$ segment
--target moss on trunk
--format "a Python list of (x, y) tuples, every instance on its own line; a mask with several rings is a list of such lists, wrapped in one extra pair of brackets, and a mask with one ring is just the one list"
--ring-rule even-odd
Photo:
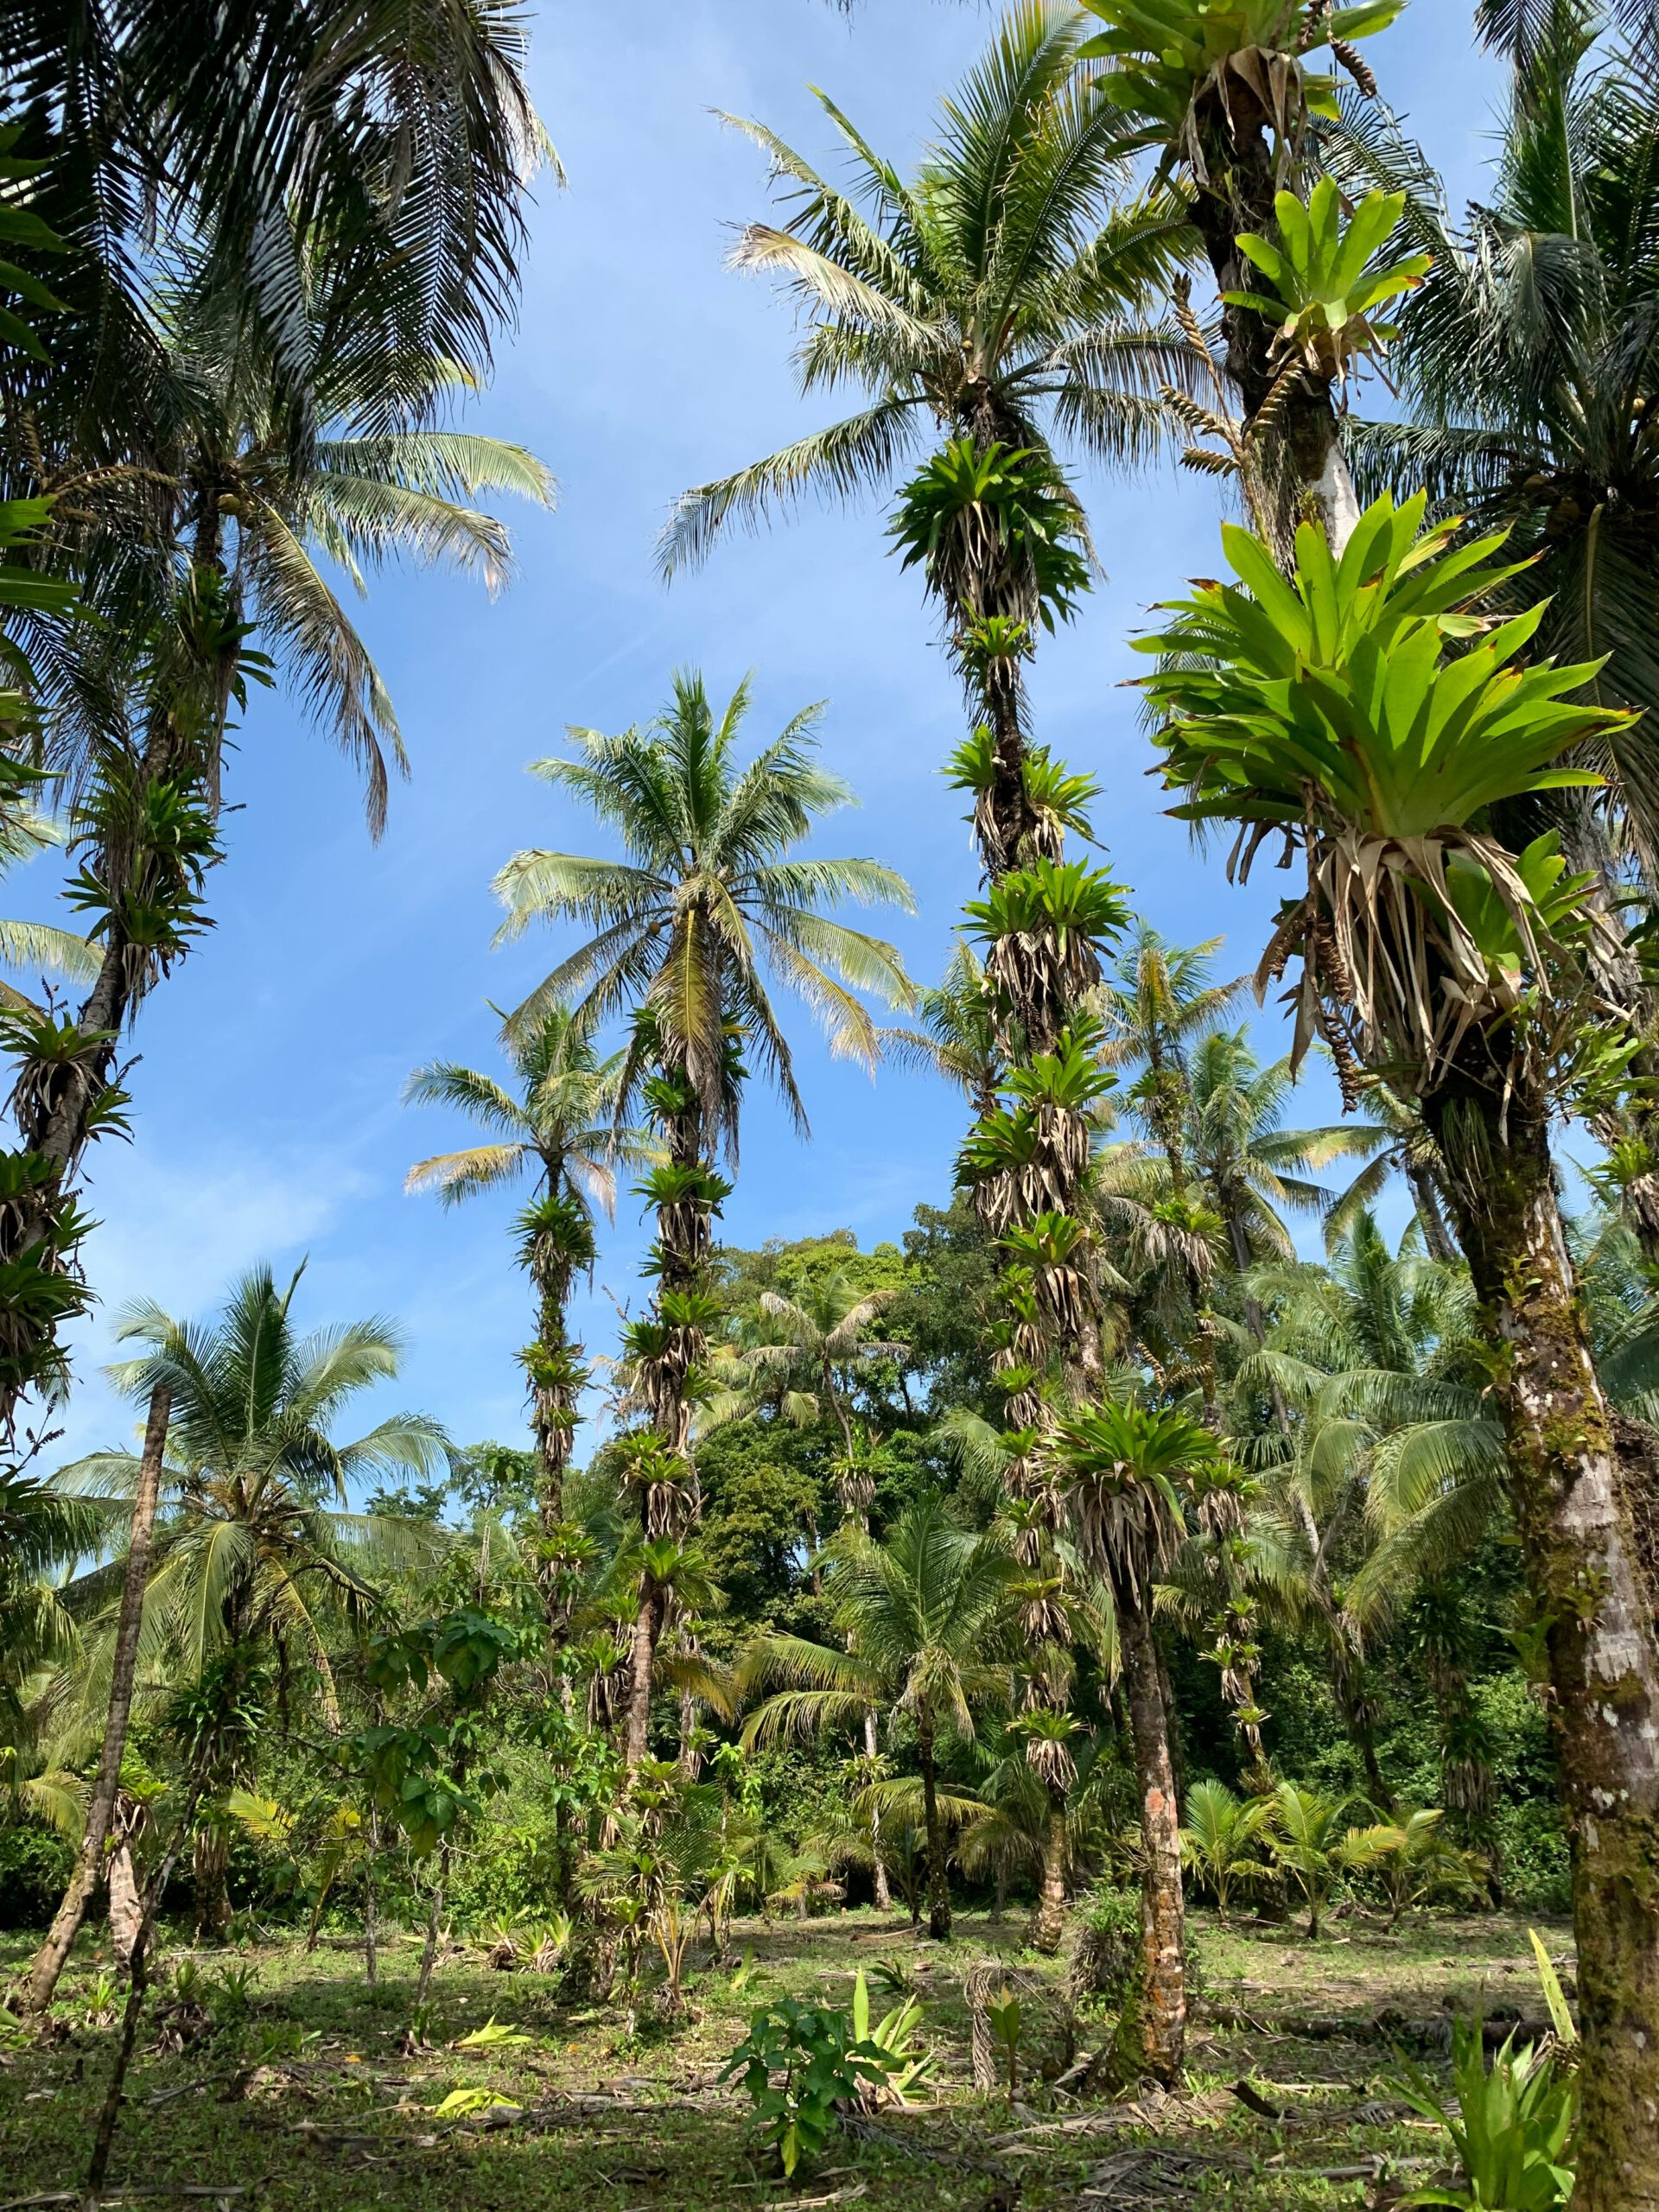
[(1494, 1349), (1493, 1395), (1505, 1427), (1514, 1502), (1534, 1615), (1546, 1634), (1550, 1714), (1570, 1844), (1584, 2061), (1576, 2212), (1659, 2212), (1659, 1650), (1652, 1586), (1641, 1554), (1631, 1499), (1651, 1478), (1648, 1463), (1616, 1429), (1598, 1381), (1554, 1190), (1542, 1106), (1512, 1096), (1502, 1121), (1495, 1095), (1471, 1083), (1425, 1101), (1426, 1114), (1447, 1157), (1451, 1199)]

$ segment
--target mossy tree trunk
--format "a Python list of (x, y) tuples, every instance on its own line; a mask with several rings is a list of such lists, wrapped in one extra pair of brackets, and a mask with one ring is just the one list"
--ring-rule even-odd
[(1659, 2212), (1659, 1644), (1653, 1588), (1640, 1558), (1633, 1510), (1649, 1468), (1619, 1444), (1594, 1369), (1551, 1170), (1546, 1114), (1531, 1102), (1511, 1096), (1503, 1125), (1494, 1093), (1467, 1082), (1424, 1102), (1448, 1163), (1450, 1195), (1486, 1325), (1497, 1352), (1493, 1395), (1503, 1422), (1529, 1597), (1548, 1649), (1549, 1709), (1570, 1846), (1583, 2056), (1578, 2175), (1573, 2212)]

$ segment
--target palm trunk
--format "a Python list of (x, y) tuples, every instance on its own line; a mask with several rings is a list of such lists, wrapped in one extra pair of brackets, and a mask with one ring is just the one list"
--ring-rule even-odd
[[(685, 1388), (688, 1374), (707, 1349), (702, 1330), (677, 1325), (662, 1355), (642, 1371), (642, 1386), (654, 1431), (666, 1448), (690, 1465), (691, 1408)], [(644, 1584), (632, 1644), (624, 1758), (623, 1796), (629, 1792), (634, 1770), (647, 1753), (649, 1714), (656, 1652), (666, 1614), (664, 1595)], [(658, 1209), (659, 1292), (687, 1292), (696, 1287), (704, 1275), (713, 1236), (710, 1210), (700, 1202), (682, 1201)], [(664, 1132), (671, 1163), (683, 1167), (706, 1166), (708, 1152), (701, 1109), (695, 1105), (669, 1119)], [(684, 1076), (684, 1069), (664, 1071)]]
[(631, 1646), (629, 1694), (626, 1715), (624, 1748), (625, 1793), (634, 1770), (649, 1754), (650, 1707), (656, 1654), (664, 1624), (665, 1607), (663, 1593), (647, 1582), (640, 1600)]
[(1169, 1744), (1168, 1719), (1152, 1626), (1144, 1609), (1121, 1609), (1120, 1619), (1133, 1752), (1141, 1800), (1141, 1821), (1146, 1866), (1143, 1878), (1139, 2062), (1143, 2072), (1170, 2088), (1179, 2083), (1183, 2068), (1186, 2011), (1184, 1920), (1178, 1804)]
[(226, 1885), (227, 1836), (217, 1819), (211, 1819), (198, 1831), (194, 1843), (193, 1866), (195, 1896), (194, 1932), (197, 1943), (220, 1943), (225, 1941), (232, 1916)]
[(1406, 1166), (1405, 1173), (1413, 1194), (1414, 1208), (1423, 1232), (1426, 1247), (1431, 1257), (1444, 1264), (1455, 1264), (1460, 1256), (1446, 1225), (1434, 1180), (1428, 1169), (1420, 1162)]
[[(1292, 375), (1274, 412), (1274, 429), (1262, 438), (1246, 494), (1271, 537), (1281, 562), (1288, 556), (1305, 503), (1311, 501), (1323, 520), (1332, 549), (1341, 551), (1358, 515), (1357, 496), (1341, 444), (1331, 385), (1311, 370)], [(1251, 116), (1241, 81), (1232, 77), (1224, 114), (1218, 92), (1207, 95), (1216, 111), (1197, 118), (1205, 137), (1209, 171), (1217, 184), (1198, 183), (1191, 194), (1192, 213), (1219, 291), (1249, 291), (1261, 282), (1236, 243), (1240, 232), (1276, 233), (1275, 195), (1280, 181), (1272, 144), (1279, 124), (1265, 109)], [(1221, 309), (1228, 371), (1243, 397), (1247, 435), (1281, 381), (1281, 361), (1273, 353), (1277, 326), (1251, 308), (1227, 305)]]
[(131, 1708), (138, 1643), (151, 1554), (171, 1402), (170, 1389), (162, 1382), (151, 1391), (113, 1651), (110, 1697), (103, 1745), (80, 1848), (60, 1906), (16, 2000), (22, 2012), (39, 2015), (48, 2010), (105, 1863)]
[(937, 1778), (934, 1743), (931, 1732), (920, 1734), (918, 1740), (918, 1761), (923, 1783), (925, 1821), (928, 1855), (927, 1886), (929, 1932), (936, 1940), (949, 1940), (951, 1935), (952, 1914), (944, 1833), (937, 1801)]
[(1040, 1894), (1032, 1920), (1030, 1939), (1033, 1948), (1047, 1956), (1058, 1954), (1064, 1938), (1066, 1910), (1066, 1879), (1067, 1834), (1065, 1793), (1052, 1791), (1044, 1840)]
[(1659, 2212), (1659, 1916), (1653, 1903), (1659, 1857), (1659, 1643), (1653, 1585), (1640, 1553), (1634, 1511), (1649, 1507), (1653, 1471), (1616, 1436), (1592, 1357), (1553, 1181), (1545, 1114), (1512, 1096), (1504, 1128), (1492, 1095), (1473, 1085), (1427, 1099), (1426, 1114), (1448, 1160), (1452, 1198), (1489, 1338), (1501, 1349), (1492, 1391), (1504, 1423), (1511, 1490), (1532, 1603), (1547, 1631), (1551, 1717), (1570, 1846), (1583, 2054), (1575, 2212)]
[[(870, 1817), (874, 1906), (881, 1912), (891, 1912), (893, 1902), (888, 1876), (881, 1849), (880, 1836), (880, 1817), (879, 1807), (872, 1802)], [(878, 1739), (875, 1716), (873, 1710), (867, 1709), (863, 1719), (863, 1737), (866, 1759), (869, 1765), (872, 1783), (875, 1777), (875, 1764), (878, 1755)]]

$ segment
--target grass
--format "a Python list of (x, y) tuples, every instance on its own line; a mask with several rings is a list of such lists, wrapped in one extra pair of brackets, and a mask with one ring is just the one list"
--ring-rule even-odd
[[(1419, 1918), (1389, 1938), (1378, 1923), (1351, 1917), (1315, 1945), (1287, 1929), (1218, 1928), (1208, 1915), (1192, 1919), (1202, 2013), (1191, 2033), (1188, 2094), (1124, 2107), (1078, 2107), (1027, 2082), (1012, 2120), (1003, 2098), (971, 2091), (963, 1974), (987, 1955), (1058, 1978), (1020, 1947), (1020, 1924), (964, 1914), (950, 1946), (921, 1941), (905, 1923), (855, 1910), (812, 1920), (738, 1923), (734, 1947), (754, 1963), (735, 1990), (731, 1969), (705, 1968), (688, 1978), (689, 2019), (626, 2036), (614, 2011), (562, 2007), (548, 1977), (490, 1971), (477, 1947), (446, 1956), (435, 1980), (424, 2050), (405, 2054), (420, 1945), (412, 1934), (385, 1947), (379, 1989), (364, 1986), (360, 1956), (340, 1938), (307, 1958), (289, 1936), (194, 1955), (208, 2009), (224, 2018), (181, 2052), (161, 2050), (147, 2024), (111, 2169), (111, 2186), (242, 2184), (260, 2212), (682, 2212), (855, 2200), (868, 2212), (931, 2212), (931, 2209), (1226, 2203), (1235, 2212), (1296, 2212), (1366, 2203), (1369, 2183), (1311, 2177), (1309, 2170), (1440, 2151), (1440, 2138), (1389, 2102), (1390, 2033), (1422, 2044), (1454, 2008), (1530, 2015), (1540, 2009), (1524, 1922), (1503, 1916)], [(790, 2189), (753, 2141), (745, 2103), (715, 2082), (753, 2007), (785, 1994), (845, 2004), (855, 1969), (901, 1960), (928, 2003), (926, 2032), (941, 2060), (934, 2102), (879, 2118), (876, 2140), (843, 2137)], [(84, 1937), (56, 2006), (65, 2033), (45, 2044), (17, 2038), (0, 2056), (0, 2144), (6, 2201), (72, 2186), (82, 2171), (115, 2038), (105, 1960)], [(523, 2112), (446, 2120), (432, 2110), (454, 2089), (493, 2090)], [(493, 2018), (530, 2036), (529, 2043), (459, 2050), (452, 2045)], [(0, 1938), (0, 1967), (9, 1974), (29, 1955), (29, 1938)], [(1284, 2117), (1266, 2119), (1231, 2093), (1242, 2077)], [(1154, 2150), (1211, 2163), (1184, 2165), (1128, 2155)]]

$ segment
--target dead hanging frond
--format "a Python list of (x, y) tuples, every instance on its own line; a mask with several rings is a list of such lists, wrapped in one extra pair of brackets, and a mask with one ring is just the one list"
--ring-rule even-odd
[[(1555, 933), (1554, 922), (1571, 906), (1570, 885), (1529, 881), (1531, 852), (1516, 857), (1485, 833), (1470, 830), (1409, 837), (1379, 836), (1351, 827), (1305, 837), (1308, 885), (1303, 896), (1282, 909), (1254, 980), (1259, 999), (1298, 957), (1301, 974), (1285, 998), (1294, 1012), (1291, 1064), (1298, 1068), (1316, 1039), (1331, 1050), (1347, 1104), (1357, 1103), (1367, 1069), (1387, 1063), (1413, 1095), (1421, 1096), (1440, 1084), (1473, 1033), (1506, 1039), (1510, 1081), (1542, 1073), (1585, 1014), (1588, 968)], [(1578, 930), (1599, 926), (1596, 918), (1574, 906)], [(1547, 993), (1536, 987), (1546, 972), (1554, 980)]]

